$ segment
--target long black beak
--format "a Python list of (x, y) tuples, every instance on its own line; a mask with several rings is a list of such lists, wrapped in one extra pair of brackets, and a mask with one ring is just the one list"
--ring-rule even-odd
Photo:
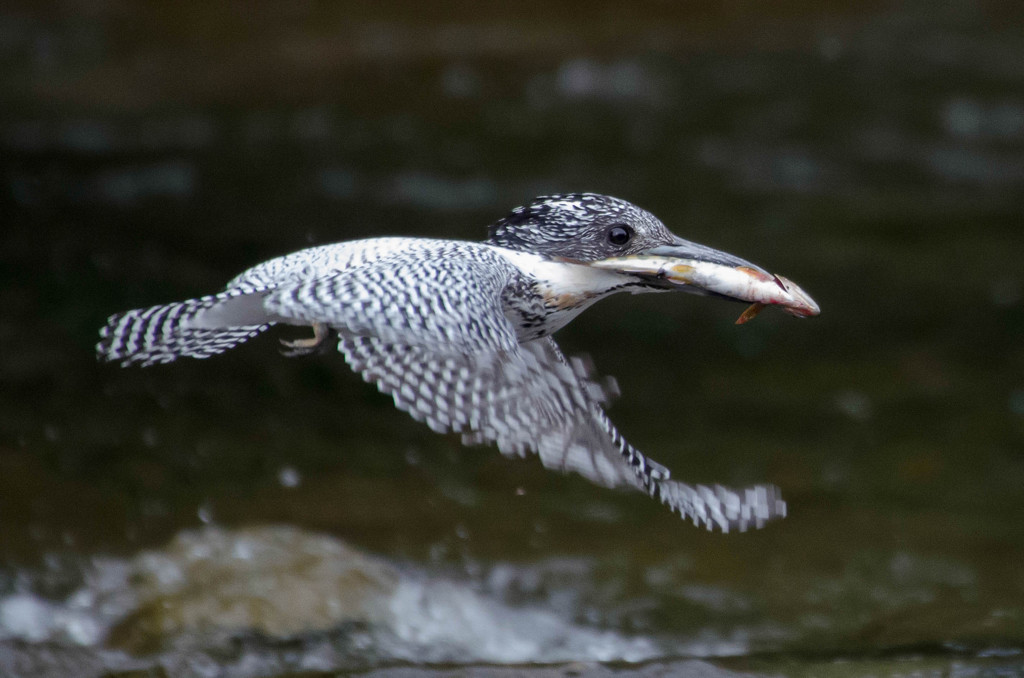
[(733, 268), (745, 268), (765, 274), (770, 275), (767, 271), (755, 264), (735, 255), (698, 243), (674, 236), (674, 243), (667, 245), (662, 245), (647, 249), (638, 256), (664, 257), (666, 259), (673, 259), (698, 262)]

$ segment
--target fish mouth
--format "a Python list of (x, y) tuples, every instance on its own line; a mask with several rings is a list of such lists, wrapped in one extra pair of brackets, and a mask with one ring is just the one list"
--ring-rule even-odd
[(698, 294), (710, 295), (751, 304), (736, 322), (742, 324), (752, 319), (766, 306), (777, 306), (794, 317), (812, 317), (820, 314), (820, 307), (804, 290), (787, 278), (770, 273), (761, 267), (734, 255), (699, 244), (677, 238), (672, 244), (658, 246), (632, 254), (589, 262), (590, 266), (646, 279), (651, 285), (665, 289), (677, 289)]

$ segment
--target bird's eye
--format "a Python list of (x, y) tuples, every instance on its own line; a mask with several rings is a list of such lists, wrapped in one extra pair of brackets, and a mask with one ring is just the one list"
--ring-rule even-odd
[(632, 229), (624, 225), (617, 225), (610, 228), (607, 233), (608, 242), (616, 246), (623, 246), (627, 244), (632, 237), (633, 233)]

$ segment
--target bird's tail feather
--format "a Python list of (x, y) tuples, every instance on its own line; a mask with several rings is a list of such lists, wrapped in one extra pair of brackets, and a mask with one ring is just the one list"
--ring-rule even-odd
[(269, 327), (271, 323), (218, 327), (201, 327), (189, 326), (199, 313), (226, 301), (233, 296), (225, 293), (181, 302), (124, 312), (109, 317), (105, 326), (100, 331), (100, 341), (96, 344), (97, 358), (104, 362), (118, 361), (124, 366), (139, 364), (143, 366), (170, 362), (180, 357), (206, 358), (223, 352), (255, 336)]

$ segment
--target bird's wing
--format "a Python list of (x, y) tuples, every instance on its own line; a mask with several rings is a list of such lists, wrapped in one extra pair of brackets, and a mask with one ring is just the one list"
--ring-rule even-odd
[(502, 294), (516, 272), (505, 259), (485, 249), (405, 258), (398, 253), (318, 277), (279, 286), (264, 297), (263, 306), (269, 315), (292, 322), (325, 323), (340, 330), (339, 349), (353, 369), (394, 399), (396, 406), (439, 432), (457, 431), (470, 443), (494, 442), (505, 455), (539, 454), (544, 466), (565, 471), (574, 471), (603, 486), (632, 486), (649, 494), (696, 523), (725, 530), (758, 526), (786, 511), (774, 488), (757, 487), (739, 492), (721, 487), (692, 486), (670, 480), (668, 468), (648, 459), (623, 439), (602, 409), (610, 390), (594, 380), (581, 362), (567, 360), (549, 337), (520, 345), (502, 304)]
[(295, 283), (280, 286), (263, 298), (263, 307), (269, 315), (293, 322), (324, 323), (349, 336), (372, 336), (386, 342), (424, 346), (436, 353), (464, 353), (511, 350), (518, 344), (515, 333), (502, 312), (501, 295), (512, 272), (508, 262), (485, 250), (470, 252), (463, 256), (420, 256), (413, 258), (394, 255)]
[(577, 472), (600, 485), (633, 487), (649, 494), (696, 524), (725, 531), (763, 525), (768, 520), (785, 515), (785, 504), (773, 486), (758, 486), (738, 491), (718, 486), (693, 486), (670, 479), (668, 469), (641, 454), (621, 436), (599, 404), (608, 398), (609, 390), (595, 381), (583, 362), (566, 359), (551, 338), (538, 339), (507, 351), (484, 350), (468, 353), (437, 352), (428, 347), (393, 343), (369, 336), (340, 338), (339, 348), (352, 368), (385, 393), (393, 396), (396, 406), (437, 431), (459, 431), (467, 443), (495, 442), (503, 453), (517, 456), (536, 451), (547, 468)]

